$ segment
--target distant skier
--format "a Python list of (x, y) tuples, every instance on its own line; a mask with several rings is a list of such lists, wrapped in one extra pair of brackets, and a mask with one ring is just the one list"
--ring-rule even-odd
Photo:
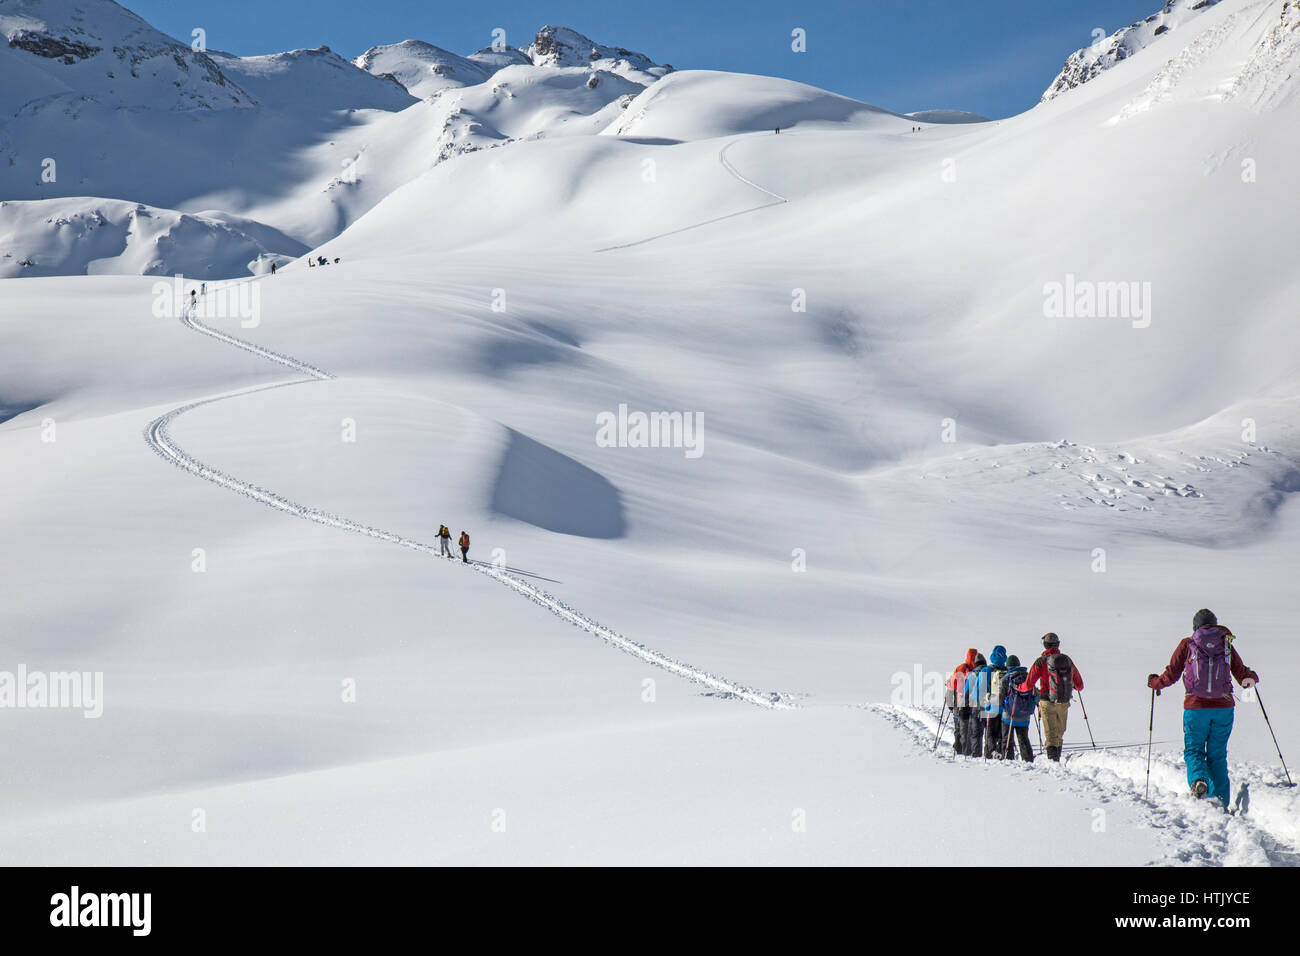
[(1031, 666), (1023, 683), (1017, 687), (1021, 690), (1037, 689), (1039, 693), (1039, 713), (1042, 721), (1046, 753), (1050, 760), (1059, 762), (1073, 691), (1081, 691), (1085, 688), (1080, 672), (1068, 656), (1060, 652), (1060, 638), (1050, 631), (1042, 637), (1044, 652)]
[(201, 283), (200, 292), (201, 295), (206, 296), (206, 282)]
[(450, 558), (454, 557), (451, 547), (451, 534), (448, 527), (445, 524), (440, 526), (438, 535), (440, 543), (441, 555)]
[(459, 538), (459, 546), (462, 553), (462, 559), (463, 563), (467, 563), (467, 556), (470, 545), (470, 538), (466, 531), (462, 531)]
[(196, 290), (191, 289), (191, 297), (190, 308), (192, 312), (195, 309), (196, 303)]
[(966, 748), (966, 733), (970, 710), (964, 704), (964, 685), (967, 677), (974, 667), (978, 654), (977, 649), (969, 648), (964, 659), (954, 670), (948, 679), (945, 695), (946, 702), (952, 712), (954, 737), (953, 747), (956, 753), (963, 754)]
[(276, 262), (271, 262), (270, 273), (273, 277), (276, 274), (277, 266)]
[(1014, 759), (1017, 741), (1019, 745), (1021, 758), (1029, 763), (1035, 759), (1028, 732), (1029, 723), (1039, 700), (1036, 690), (1019, 690), (1020, 685), (1025, 682), (1029, 671), (1021, 665), (1018, 656), (1012, 655), (1007, 660), (1007, 690), (1002, 702), (1002, 718), (1004, 738), (1002, 756), (1007, 759)]
[(307, 258), (308, 267), (310, 268), (315, 267), (315, 261), (310, 257)]
[(1218, 624), (1215, 613), (1202, 608), (1194, 615), (1192, 636), (1180, 640), (1164, 673), (1148, 675), (1148, 686), (1158, 691), (1173, 684), (1181, 675), (1186, 693), (1184, 700), (1184, 753), (1189, 789), (1198, 799), (1207, 796), (1220, 800), (1224, 808), (1228, 806), (1230, 793), (1227, 757), (1227, 743), (1233, 727), (1235, 702), (1232, 685), (1234, 677), (1243, 688), (1253, 687), (1259, 680), (1258, 675), (1246, 666), (1232, 644), (1235, 637), (1227, 627)]

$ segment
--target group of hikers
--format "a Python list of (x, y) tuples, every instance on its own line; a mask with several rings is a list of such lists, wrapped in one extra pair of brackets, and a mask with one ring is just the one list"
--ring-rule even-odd
[[(330, 264), (330, 260), (326, 257), (322, 255), (315, 258), (307, 257), (307, 263), (308, 267), (324, 266)], [(332, 260), (335, 265), (341, 262), (340, 258), (337, 257)]]
[[(451, 549), (451, 533), (448, 527), (444, 524), (440, 526), (438, 535), (440, 544), (440, 555), (454, 560), (454, 555)], [(467, 557), (470, 546), (470, 538), (467, 532), (463, 531), (459, 535), (458, 543), (462, 556), (463, 563), (468, 563)]]
[[(1017, 745), (1022, 759), (1031, 763), (1035, 758), (1028, 731), (1031, 719), (1038, 719), (1043, 748), (1049, 760), (1060, 762), (1071, 699), (1084, 689), (1083, 677), (1071, 658), (1061, 651), (1059, 635), (1050, 631), (1041, 638), (1043, 653), (1027, 668), (1002, 645), (995, 645), (987, 658), (973, 647), (949, 677), (945, 690), (945, 703), (953, 718), (954, 749), (959, 756), (1014, 760)], [(1194, 797), (1218, 799), (1226, 808), (1229, 801), (1227, 743), (1233, 727), (1234, 705), (1233, 678), (1244, 688), (1252, 688), (1260, 679), (1243, 661), (1233, 645), (1234, 635), (1206, 608), (1194, 614), (1192, 635), (1180, 640), (1165, 670), (1146, 679), (1155, 696), (1181, 678), (1184, 686), (1184, 754), (1189, 788)]]
[(1026, 669), (1016, 655), (1008, 655), (1005, 646), (995, 645), (987, 659), (976, 648), (969, 649), (963, 662), (954, 670), (946, 685), (945, 703), (953, 715), (954, 749), (960, 756), (999, 759), (1014, 759), (1017, 744), (1022, 759), (1031, 762), (1035, 759), (1028, 731), (1031, 718), (1038, 712), (1048, 758), (1059, 762), (1070, 702), (1075, 691), (1084, 689), (1082, 676), (1070, 657), (1060, 652), (1060, 638), (1051, 631), (1042, 637), (1043, 653)]

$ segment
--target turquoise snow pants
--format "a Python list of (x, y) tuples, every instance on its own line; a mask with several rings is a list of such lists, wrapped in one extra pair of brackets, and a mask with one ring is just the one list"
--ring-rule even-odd
[(1185, 759), (1189, 787), (1197, 780), (1206, 780), (1209, 786), (1208, 797), (1219, 799), (1226, 808), (1230, 799), (1227, 757), (1227, 743), (1234, 723), (1234, 707), (1189, 709), (1184, 711)]

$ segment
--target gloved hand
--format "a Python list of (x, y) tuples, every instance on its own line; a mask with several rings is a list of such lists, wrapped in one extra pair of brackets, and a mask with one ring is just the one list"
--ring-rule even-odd
[(1159, 674), (1150, 674), (1147, 681), (1148, 687), (1152, 689), (1159, 689), (1158, 680), (1159, 682)]
[(1248, 689), (1254, 686), (1257, 682), (1257, 678), (1252, 676), (1248, 676), (1241, 681), (1241, 687)]

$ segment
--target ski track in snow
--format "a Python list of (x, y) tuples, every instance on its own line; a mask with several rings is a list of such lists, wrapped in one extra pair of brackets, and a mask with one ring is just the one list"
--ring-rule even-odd
[(737, 137), (721, 148), (718, 155), (719, 162), (728, 173), (738, 181), (763, 193), (772, 198), (770, 202), (689, 225), (631, 242), (605, 247), (594, 251), (598, 253), (630, 248), (689, 231), (775, 206), (787, 203), (788, 199), (759, 185), (741, 174), (726, 157), (727, 152), (743, 139)]
[[(328, 372), (223, 332), (200, 322), (192, 306), (184, 312), (180, 320), (189, 328), (310, 377), (237, 391), (180, 406), (153, 420), (144, 430), (144, 440), (161, 458), (198, 477), (280, 511), (316, 523), (371, 537), (433, 556), (440, 556), (438, 547), (301, 504), (223, 472), (190, 455), (171, 438), (168, 428), (179, 416), (199, 407), (274, 389), (335, 379)], [(758, 691), (674, 659), (634, 641), (587, 616), (552, 595), (490, 563), (470, 562), (470, 567), (513, 590), (566, 621), (649, 664), (710, 689), (714, 696), (739, 700), (768, 709), (794, 709), (791, 695)]]
[[(957, 757), (951, 750), (952, 735), (946, 731), (933, 757), (955, 764), (971, 763), (1000, 768), (1012, 773), (1051, 774), (1066, 789), (1097, 794), (1103, 802), (1127, 800), (1144, 810), (1153, 828), (1168, 830), (1171, 844), (1165, 858), (1151, 862), (1157, 865), (1260, 866), (1300, 866), (1300, 789), (1282, 787), (1281, 771), (1231, 761), (1230, 778), (1235, 789), (1243, 780), (1250, 784), (1250, 801), (1247, 815), (1226, 815), (1215, 802), (1195, 800), (1188, 792), (1184, 766), (1176, 756), (1157, 752), (1151, 761), (1150, 798), (1144, 796), (1147, 763), (1146, 746), (1078, 749), (1065, 753), (1061, 764), (1051, 764), (1039, 753), (1032, 765), (1021, 761), (988, 761)], [(934, 742), (940, 720), (933, 713), (917, 708), (878, 704), (865, 706), (912, 736), (928, 751)]]

